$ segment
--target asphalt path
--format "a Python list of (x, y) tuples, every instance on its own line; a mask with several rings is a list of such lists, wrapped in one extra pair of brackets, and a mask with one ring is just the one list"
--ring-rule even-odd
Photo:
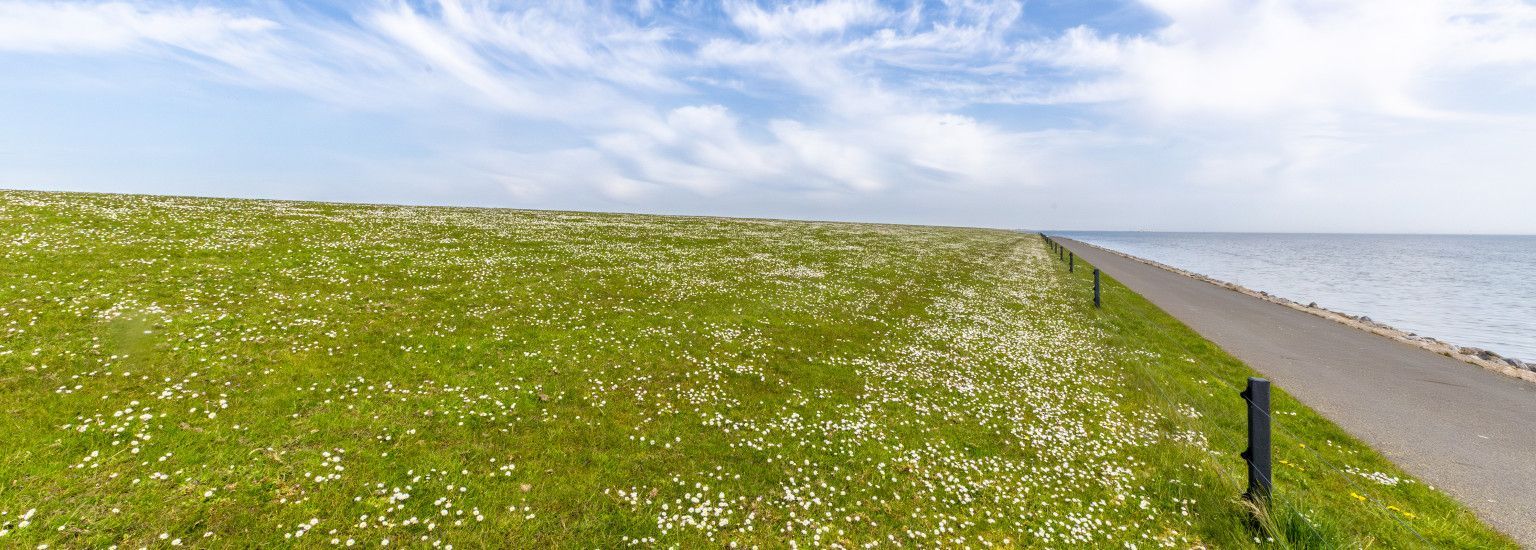
[(1410, 345), (1135, 260), (1070, 239), (1052, 237), (1076, 255), (1145, 298), (1264, 375), (1275, 384), (1365, 442), (1420, 479), (1460, 499), (1494, 527), (1510, 535), (1526, 547), (1536, 548), (1536, 384), (1499, 374)]

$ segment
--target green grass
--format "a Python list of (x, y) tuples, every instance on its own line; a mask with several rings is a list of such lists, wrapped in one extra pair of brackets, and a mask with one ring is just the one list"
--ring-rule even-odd
[(480, 547), (747, 546), (1072, 546), (1513, 547), (1447, 496), (1420, 483), (1282, 392), (1275, 396), (1277, 491), (1274, 510), (1256, 513), (1242, 499), (1243, 406), (1235, 392), (1251, 371), (1110, 279), (1102, 311), (1091, 307), (1088, 274), (1069, 274), (1036, 236), (993, 230), (646, 216), (15, 192), (0, 194), (0, 546), (251, 546), (332, 544)]

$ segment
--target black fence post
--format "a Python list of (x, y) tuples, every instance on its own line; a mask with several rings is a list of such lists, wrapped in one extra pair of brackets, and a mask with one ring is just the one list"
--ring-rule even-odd
[(1096, 267), (1093, 271), (1094, 283), (1093, 281), (1094, 299), (1094, 307), (1101, 307), (1100, 282), (1100, 270)]
[(1069, 267), (1069, 273), (1075, 272), (1075, 255), (1069, 251), (1068, 255)]
[(1269, 415), (1270, 405), (1270, 384), (1268, 380), (1249, 376), (1246, 390), (1240, 394), (1247, 403), (1248, 419), (1248, 448), (1241, 454), (1248, 466), (1248, 487), (1244, 497), (1250, 501), (1268, 506), (1273, 492), (1272, 474), (1271, 420)]

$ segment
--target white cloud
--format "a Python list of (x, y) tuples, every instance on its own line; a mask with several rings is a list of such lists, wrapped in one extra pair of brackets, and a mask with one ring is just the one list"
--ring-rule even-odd
[(1456, 110), (1431, 103), (1436, 88), (1480, 70), (1536, 69), (1536, 5), (1502, 0), (1478, 1), (1369, 0), (1351, 1), (1266, 2), (1151, 0), (1146, 3), (1170, 19), (1167, 25), (1149, 36), (1102, 36), (1087, 27), (1074, 28), (1055, 40), (1026, 46), (1028, 57), (1103, 77), (1072, 83), (1064, 97), (1076, 96), (1086, 101), (1125, 100), (1136, 102), (1156, 115), (1170, 117), (1190, 114), (1253, 118), (1309, 111), (1329, 110), (1424, 118), (1455, 116)]
[[(915, 66), (967, 59), (977, 47), (1003, 52), (1000, 31), (1020, 15), (1015, 2), (957, 3), (926, 14), (917, 3), (902, 14), (869, 0), (800, 2), (768, 8), (742, 0), (725, 5), (732, 24), (752, 38), (740, 39), (725, 30), (641, 23), (601, 8), (574, 2), (507, 9), (484, 1), (445, 0), (426, 9), (393, 2), (353, 13), (350, 21), (318, 22), (312, 14), (274, 13), (270, 19), (173, 6), (18, 4), (0, 17), (0, 25), (57, 28), (48, 41), (31, 35), (13, 39), (12, 49), (106, 53), (143, 41), (178, 46), (199, 56), (192, 62), (225, 81), (298, 90), (332, 102), (367, 109), (434, 109), (446, 104), (519, 118), (554, 121), (585, 137), (589, 145), (543, 152), (453, 153), (453, 157), (526, 196), (542, 186), (581, 185), (630, 200), (668, 186), (712, 196), (747, 187), (867, 193), (899, 185), (993, 185), (1025, 181), (1014, 168), (1028, 154), (1026, 141), (1002, 129), (938, 109), (939, 103), (882, 83), (877, 64)], [(656, 109), (655, 94), (687, 98), (697, 93), (688, 82), (717, 82), (716, 72), (748, 93), (752, 82), (776, 82), (803, 95), (807, 108), (794, 119), (776, 115), (745, 120), (724, 106), (711, 104)], [(90, 47), (71, 38), (86, 34), (125, 36)], [(699, 47), (692, 59), (667, 44), (676, 40), (692, 41)], [(514, 164), (485, 162), (494, 153), (519, 160)], [(878, 33), (841, 37), (841, 32), (877, 27)], [(171, 34), (166, 27), (201, 37), (197, 40)]]
[[(1515, 188), (1532, 173), (1457, 169), (1455, 159), (1488, 163), (1513, 153), (1536, 120), (1536, 5), (1516, 0), (1293, 1), (1147, 0), (1141, 4), (1162, 20), (1151, 28), (1107, 30), (1084, 25), (1042, 32), (1022, 3), (1014, 0), (725, 2), (719, 9), (699, 4), (568, 2), (504, 4), (487, 0), (393, 1), (357, 5), (341, 18), (263, 2), (242, 8), (163, 3), (60, 3), (22, 0), (0, 4), (0, 52), (155, 58), (188, 64), (190, 79), (295, 92), (348, 109), (413, 120), (432, 158), (401, 165), (401, 182), (468, 178), (504, 189), (508, 196), (570, 206), (575, 197), (646, 208), (687, 197), (722, 205), (927, 201), (910, 209), (1006, 210), (1008, 201), (1028, 202), (1051, 188), (1051, 197), (1140, 197), (1143, 204), (1195, 191), (1231, 193), (1255, 204), (1301, 197), (1364, 197), (1366, 165), (1423, 195), (1440, 181), (1476, 172), (1485, 189)], [(1404, 172), (1380, 161), (1431, 152), (1443, 157)], [(1166, 215), (1190, 220), (1188, 205), (1169, 204)]]
[(148, 46), (172, 46), (191, 49), (205, 48), (236, 38), (270, 31), (277, 26), (273, 21), (257, 17), (239, 16), (215, 8), (155, 7), (117, 2), (94, 4), (19, 2), (0, 3), (0, 51), (40, 52), (44, 53), (97, 52)]
[(828, 0), (820, 2), (796, 2), (766, 10), (752, 0), (735, 0), (726, 3), (725, 8), (736, 26), (757, 36), (771, 38), (783, 38), (803, 36), (813, 36), (841, 32), (855, 26), (877, 24), (895, 15), (873, 0)]

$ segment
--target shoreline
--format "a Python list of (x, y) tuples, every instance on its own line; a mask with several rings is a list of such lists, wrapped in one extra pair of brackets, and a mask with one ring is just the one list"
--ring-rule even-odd
[[(1493, 351), (1472, 347), (1460, 346), (1431, 337), (1408, 332), (1373, 320), (1367, 315), (1354, 315), (1317, 306), (1315, 302), (1304, 304), (1263, 291), (1256, 291), (1243, 286), (1087, 242), (1078, 240), (1082, 244), (1131, 260), (1277, 304), (1308, 313), (1348, 326), (1508, 376), (1536, 384), (1536, 363), (1505, 357)], [(1518, 366), (1508, 361), (1518, 362)]]

